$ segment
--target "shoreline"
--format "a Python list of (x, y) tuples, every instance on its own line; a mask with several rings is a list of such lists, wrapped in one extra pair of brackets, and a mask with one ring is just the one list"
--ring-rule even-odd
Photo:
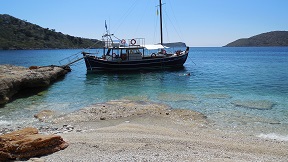
[(53, 120), (53, 126), (57, 126), (58, 128), (65, 127), (62, 131), (57, 132), (62, 138), (69, 143), (69, 147), (64, 150), (42, 157), (45, 161), (176, 161), (259, 161), (287, 161), (288, 157), (287, 153), (288, 147), (288, 142), (267, 139), (254, 136), (247, 134), (216, 129), (207, 119), (203, 114), (188, 110), (179, 110), (171, 109), (165, 105), (155, 103), (137, 102), (125, 100), (119, 101), (111, 101), (106, 103), (96, 104)]
[(288, 140), (275, 140), (266, 138), (265, 136), (259, 137), (247, 132), (233, 131), (225, 128), (221, 129), (212, 121), (204, 115), (196, 111), (181, 109), (173, 109), (167, 105), (153, 102), (143, 101), (119, 100), (113, 100), (105, 103), (97, 103), (65, 115), (58, 116), (48, 111), (36, 115), (39, 121), (33, 126), (39, 129), (40, 134), (49, 135), (51, 134), (60, 135), (69, 145), (66, 149), (44, 156), (37, 158), (31, 158), (30, 161), (37, 160), (48, 162), (57, 161), (222, 161), (273, 161), (282, 162), (287, 161)]

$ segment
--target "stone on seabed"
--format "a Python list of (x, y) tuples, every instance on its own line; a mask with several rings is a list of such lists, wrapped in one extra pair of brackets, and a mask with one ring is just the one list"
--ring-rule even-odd
[(265, 100), (247, 100), (249, 101), (242, 100), (244, 101), (240, 100), (235, 100), (237, 101), (233, 101), (232, 104), (234, 104), (236, 106), (240, 107), (244, 107), (248, 108), (255, 109), (265, 110), (272, 109), (272, 108), (275, 104), (273, 102)]

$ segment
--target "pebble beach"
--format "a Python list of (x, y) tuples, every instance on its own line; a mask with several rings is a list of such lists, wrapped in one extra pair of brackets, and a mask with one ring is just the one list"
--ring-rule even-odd
[(278, 161), (287, 161), (288, 157), (288, 142), (256, 137), (248, 134), (215, 129), (212, 123), (202, 114), (191, 110), (171, 109), (166, 105), (155, 103), (128, 101), (130, 100), (119, 100), (99, 104), (95, 104), (64, 116), (53, 118), (46, 120), (54, 124), (50, 126), (58, 129), (42, 130), (42, 133), (54, 133), (60, 135), (70, 145), (65, 149), (60, 151), (40, 158), (40, 160), (47, 161), (149, 161)]

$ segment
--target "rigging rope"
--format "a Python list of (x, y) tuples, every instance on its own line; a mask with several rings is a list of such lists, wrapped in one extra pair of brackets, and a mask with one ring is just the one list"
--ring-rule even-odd
[(143, 19), (143, 18), (145, 14), (146, 16), (145, 11), (148, 11), (147, 7), (148, 9), (148, 4), (150, 3), (146, 3), (146, 6), (142, 8), (143, 10), (143, 12), (141, 13), (143, 13), (138, 24), (136, 28), (134, 36), (135, 34), (136, 36), (136, 34)]
[[(173, 22), (171, 20), (169, 16), (166, 11), (165, 9), (165, 14), (166, 14), (173, 27), (177, 34), (180, 40), (183, 40), (181, 36), (182, 34), (181, 29), (178, 24), (179, 24), (176, 18), (175, 13), (171, 4), (172, 4), (170, 0), (169, 1), (169, 3), (168, 3), (170, 7), (169, 12), (171, 9), (173, 17), (176, 22), (177, 28), (175, 27)], [(178, 32), (177, 27), (180, 31)], [(180, 32), (180, 35), (179, 33)]]
[(166, 11), (165, 9), (165, 14), (172, 25), (177, 34), (180, 39), (181, 40), (182, 40), (181, 35), (180, 37), (179, 33), (171, 20)]
[(125, 14), (122, 16), (121, 17), (122, 19), (119, 24), (115, 25), (118, 27), (113, 31), (116, 32), (117, 32), (120, 27), (124, 22), (127, 17), (128, 17), (135, 7), (138, 1), (139, 0), (134, 0), (134, 4), (133, 2), (132, 4)]
[[(167, 22), (165, 17), (163, 22), (165, 23), (164, 26), (166, 30), (166, 34), (168, 42), (170, 42), (169, 35), (168, 34), (168, 30), (167, 26), (168, 26), (166, 22)], [(165, 9), (165, 13), (168, 13), (166, 11)], [(166, 14), (168, 18), (169, 18), (167, 14)]]

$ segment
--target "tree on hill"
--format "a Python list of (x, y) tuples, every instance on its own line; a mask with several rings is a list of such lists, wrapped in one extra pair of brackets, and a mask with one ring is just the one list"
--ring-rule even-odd
[(35, 24), (30, 23), (26, 21), (16, 18), (6, 14), (0, 14), (0, 49), (57, 49), (80, 48), (96, 48), (103, 47), (103, 42), (99, 41), (95, 39), (88, 39), (66, 35), (56, 31), (55, 29), (43, 28)]

